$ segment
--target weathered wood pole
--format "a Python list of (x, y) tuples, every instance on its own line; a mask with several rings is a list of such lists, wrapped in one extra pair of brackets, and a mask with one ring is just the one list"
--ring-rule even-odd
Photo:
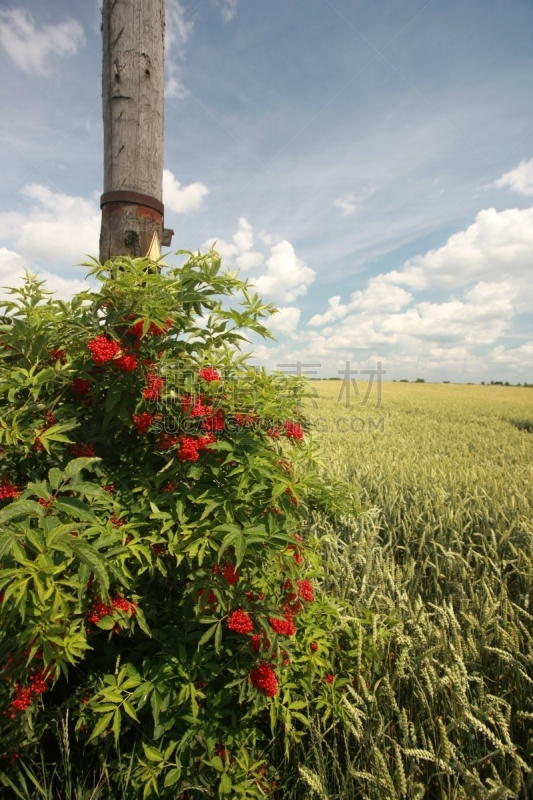
[(156, 237), (155, 245), (170, 244), (171, 231), (163, 233), (162, 175), (163, 171), (164, 108), (164, 60), (165, 0), (103, 0), (102, 19), (103, 49), (102, 90), (104, 134), (104, 193), (101, 198), (102, 215), (100, 241), (100, 262), (119, 255), (146, 256)]

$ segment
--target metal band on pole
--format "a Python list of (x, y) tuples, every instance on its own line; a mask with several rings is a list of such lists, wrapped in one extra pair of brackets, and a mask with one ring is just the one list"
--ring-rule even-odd
[(133, 191), (123, 190), (112, 190), (101, 195), (100, 202), (101, 209), (104, 205), (116, 202), (124, 202), (143, 206), (154, 209), (162, 215), (164, 214), (164, 206), (162, 202), (152, 196)]

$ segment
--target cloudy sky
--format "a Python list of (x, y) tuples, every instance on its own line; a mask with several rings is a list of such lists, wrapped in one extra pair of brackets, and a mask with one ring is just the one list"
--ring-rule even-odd
[[(368, 368), (381, 359), (389, 377), (432, 380), (533, 382), (533, 6), (530, 0), (404, 0), (167, 0), (165, 187), (166, 225), (176, 230), (172, 247), (194, 249), (214, 242), (229, 263), (251, 279), (263, 297), (281, 308), (273, 323), (278, 343), (254, 347), (256, 363), (321, 363), (320, 375), (335, 375), (348, 359), (354, 368)], [(20, 4), (1, 1), (0, 6), (0, 280), (12, 284), (24, 266), (46, 273), (50, 286), (64, 297), (83, 286), (84, 270), (71, 267), (87, 253), (97, 254), (102, 183), (101, 48), (98, 0), (28, 0)]]

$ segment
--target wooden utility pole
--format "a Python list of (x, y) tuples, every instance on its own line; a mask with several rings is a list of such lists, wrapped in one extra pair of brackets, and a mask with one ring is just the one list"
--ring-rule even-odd
[(100, 262), (119, 255), (137, 257), (160, 253), (160, 245), (169, 245), (172, 232), (163, 228), (164, 207), (162, 201), (163, 148), (164, 128), (164, 60), (165, 0), (103, 0), (102, 18), (103, 48), (102, 90), (104, 134), (104, 193), (101, 198), (102, 217), (100, 240)]

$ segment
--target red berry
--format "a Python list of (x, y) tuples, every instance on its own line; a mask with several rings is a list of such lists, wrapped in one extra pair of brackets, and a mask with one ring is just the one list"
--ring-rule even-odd
[(276, 695), (278, 690), (278, 684), (275, 672), (269, 664), (262, 663), (256, 668), (252, 669), (249, 674), (253, 686), (258, 689), (264, 692), (267, 696), (272, 697)]
[(110, 339), (103, 335), (99, 335), (98, 337), (88, 342), (87, 346), (91, 353), (93, 361), (98, 364), (103, 364), (108, 362), (115, 358), (115, 357), (121, 349), (119, 343), (114, 340)]
[(233, 612), (232, 613), (229, 618), (227, 624), (228, 629), (240, 634), (249, 634), (253, 629), (253, 622), (247, 613), (240, 609)]

